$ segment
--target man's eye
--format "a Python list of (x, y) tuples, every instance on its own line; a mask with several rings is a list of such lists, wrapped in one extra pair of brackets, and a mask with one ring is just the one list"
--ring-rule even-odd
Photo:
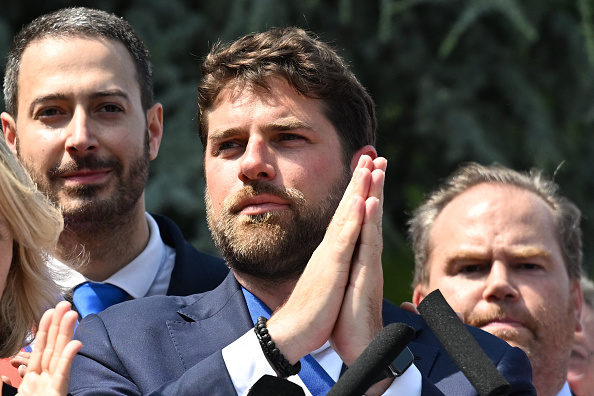
[(222, 151), (238, 147), (238, 145), (236, 142), (232, 141), (228, 141), (220, 143), (217, 149), (218, 151)]
[(461, 273), (468, 274), (472, 274), (480, 272), (484, 270), (485, 266), (483, 265), (477, 264), (473, 264), (475, 265), (466, 265), (461, 267), (459, 272)]
[(292, 140), (299, 140), (304, 139), (302, 136), (294, 134), (288, 133), (283, 133), (282, 135), (281, 133), (279, 140), (289, 141)]
[(537, 264), (531, 263), (519, 263), (518, 266), (520, 269), (529, 270), (537, 270), (541, 268), (541, 266)]
[(37, 113), (37, 118), (52, 117), (63, 114), (63, 113), (56, 108), (46, 108), (41, 110)]
[(239, 144), (236, 142), (231, 140), (229, 141), (225, 141), (218, 144), (213, 145), (213, 149), (212, 154), (213, 156), (217, 156), (221, 154), (235, 149), (239, 147)]
[(101, 107), (101, 111), (104, 112), (113, 113), (118, 112), (122, 112), (123, 110), (120, 106), (113, 104), (108, 104)]

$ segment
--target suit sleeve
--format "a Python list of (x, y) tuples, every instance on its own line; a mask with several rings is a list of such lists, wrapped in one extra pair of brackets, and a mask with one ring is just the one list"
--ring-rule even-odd
[(93, 316), (79, 325), (74, 338), (79, 340), (83, 343), (83, 347), (73, 361), (69, 385), (69, 395), (141, 395), (140, 390), (131, 380), (124, 366), (111, 346), (111, 342), (103, 323), (99, 317)]
[[(136, 361), (134, 369), (143, 374), (128, 372), (125, 365), (112, 346), (110, 337), (100, 317), (94, 315), (82, 321), (74, 336), (83, 343), (83, 348), (74, 359), (69, 386), (69, 395), (100, 396), (135, 395), (168, 396), (235, 395), (236, 393), (224, 363), (221, 351), (216, 352), (189, 369), (178, 378), (161, 381), (159, 377), (163, 376), (163, 362), (157, 362), (153, 364)], [(159, 384), (155, 389), (151, 389), (150, 381)]]
[(498, 369), (508, 381), (511, 386), (510, 396), (536, 396), (536, 392), (532, 384), (532, 371), (528, 356), (519, 348), (513, 347), (508, 349), (506, 353), (502, 357), (497, 366)]

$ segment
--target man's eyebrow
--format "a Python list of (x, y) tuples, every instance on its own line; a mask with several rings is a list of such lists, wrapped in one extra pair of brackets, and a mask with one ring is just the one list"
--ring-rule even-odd
[(474, 261), (490, 259), (490, 255), (488, 253), (477, 250), (461, 250), (454, 253), (447, 257), (446, 262), (450, 264), (455, 263), (459, 261)]
[(114, 90), (109, 90), (93, 92), (90, 97), (92, 99), (96, 99), (106, 97), (120, 97), (128, 101), (129, 101), (129, 95), (123, 91), (118, 89), (112, 89)]
[(551, 256), (549, 251), (538, 247), (530, 246), (522, 247), (512, 250), (512, 253), (515, 258), (521, 258), (519, 259), (528, 258), (534, 258), (538, 257), (545, 258), (550, 258)]
[[(525, 246), (507, 250), (511, 257), (517, 260), (518, 259), (543, 258), (547, 259), (551, 257), (550, 252), (542, 248), (533, 246)], [(480, 251), (474, 250), (464, 250), (456, 252), (447, 258), (447, 263), (454, 263), (460, 261), (466, 261), (490, 259), (490, 256)]]
[(287, 131), (299, 129), (306, 129), (313, 130), (314, 128), (309, 124), (301, 120), (295, 119), (287, 119), (285, 120), (278, 120), (267, 125), (264, 128), (265, 131)]
[[(314, 128), (309, 124), (300, 120), (289, 119), (287, 120), (274, 121), (266, 125), (262, 128), (265, 132), (286, 131), (301, 129), (306, 129), (313, 130)], [(208, 133), (208, 140), (222, 140), (242, 134), (244, 130), (240, 128), (232, 128), (225, 129), (216, 129)]]
[(32, 116), (34, 112), (35, 107), (41, 103), (49, 101), (60, 100), (67, 100), (67, 95), (63, 94), (48, 94), (36, 98), (32, 101), (29, 108), (29, 112), (30, 116)]
[(241, 129), (237, 128), (230, 128), (226, 129), (216, 129), (208, 133), (208, 140), (223, 140), (231, 137), (236, 136), (241, 133)]
[[(61, 93), (53, 93), (51, 94), (43, 95), (36, 98), (32, 102), (29, 108), (29, 113), (32, 117), (35, 107), (41, 103), (51, 101), (64, 101), (69, 99), (68, 95)], [(95, 99), (107, 97), (120, 97), (129, 102), (129, 98), (128, 94), (123, 91), (118, 89), (109, 90), (93, 92), (90, 97), (91, 99)]]

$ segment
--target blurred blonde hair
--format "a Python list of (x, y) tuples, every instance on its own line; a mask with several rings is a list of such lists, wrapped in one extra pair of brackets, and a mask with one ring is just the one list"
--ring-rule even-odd
[(38, 323), (44, 311), (54, 306), (60, 298), (60, 290), (53, 280), (47, 265), (47, 261), (53, 253), (59, 236), (63, 228), (63, 221), (61, 213), (35, 186), (14, 155), (10, 152), (3, 139), (0, 139), (0, 211), (14, 239), (13, 256), (4, 291), (0, 301), (0, 357), (7, 357), (15, 354), (25, 345), (33, 329)]

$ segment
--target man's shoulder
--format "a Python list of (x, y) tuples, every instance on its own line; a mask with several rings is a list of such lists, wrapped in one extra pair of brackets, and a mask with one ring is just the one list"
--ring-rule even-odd
[(211, 290), (220, 284), (228, 273), (228, 269), (224, 261), (220, 258), (198, 250), (184, 238), (178, 226), (170, 219), (164, 216), (155, 214), (150, 214), (157, 223), (163, 242), (175, 250), (175, 262), (168, 292), (169, 295), (188, 295)]
[(207, 292), (186, 296), (158, 295), (140, 298), (127, 301), (114, 305), (96, 314), (106, 323), (116, 323), (121, 322), (123, 318), (133, 321), (138, 320), (144, 324), (153, 320), (163, 321), (169, 317), (174, 318), (178, 317), (178, 311), (196, 303)]
[(158, 295), (126, 301), (112, 306), (97, 314), (106, 324), (121, 322), (123, 318), (135, 320), (145, 323), (149, 321), (179, 320), (181, 316), (188, 317), (192, 322), (202, 315), (209, 316), (211, 312), (220, 310), (229, 300), (233, 299), (240, 289), (232, 274), (228, 274), (228, 278), (212, 290), (197, 293), (189, 295)]
[(187, 250), (187, 253), (193, 255), (198, 256), (202, 259), (222, 264), (224, 261), (220, 258), (208, 253), (200, 251), (194, 247), (191, 243), (186, 240), (177, 224), (172, 220), (165, 216), (152, 213), (149, 214), (156, 222), (159, 228), (160, 234), (162, 239), (165, 244), (175, 249), (177, 255), (182, 248)]

